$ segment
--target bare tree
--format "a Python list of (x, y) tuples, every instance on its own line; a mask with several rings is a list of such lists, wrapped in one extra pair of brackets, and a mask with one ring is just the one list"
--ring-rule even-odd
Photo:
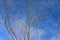
[(10, 26), (10, 22), (9, 24), (10, 20), (10, 7), (8, 5), (7, 7), (6, 0), (4, 0), (4, 3), (7, 8), (7, 11), (6, 16), (5, 18), (2, 10), (2, 19), (3, 17), (5, 27), (12, 38), (12, 40), (14, 40), (14, 36), (16, 39), (17, 40), (18, 40), (18, 39), (14, 32), (13, 32), (11, 27)]
[[(21, 21), (21, 19), (15, 17), (15, 16), (11, 17), (11, 15), (10, 15), (10, 10), (11, 8), (7, 5), (6, 0), (4, 0), (4, 4), (7, 5), (7, 8), (6, 9), (7, 9), (6, 18), (4, 18), (4, 14), (2, 13), (2, 17), (4, 20), (5, 27), (12, 38), (12, 40), (25, 40), (28, 39), (28, 40), (31, 40), (31, 27), (34, 28), (34, 26), (38, 21), (40, 17), (40, 15), (37, 15), (36, 13), (34, 13), (35, 16), (33, 17), (33, 13), (32, 13), (32, 0), (30, 0), (29, 4), (30, 3), (30, 6), (29, 6), (29, 16), (28, 17), (24, 16), (25, 17), (25, 19), (30, 19), (28, 20), (28, 24), (24, 23), (23, 21)], [(10, 23), (10, 19), (12, 19), (16, 21), (12, 24), (12, 26), (10, 25), (11, 23)], [(40, 33), (39, 30), (38, 31), (36, 31), (37, 33), (36, 34), (39, 34)], [(36, 37), (36, 40), (38, 40), (38, 38)], [(16, 30), (18, 31), (16, 32)], [(19, 33), (17, 34), (17, 33)], [(24, 14), (24, 13), (23, 13)]]

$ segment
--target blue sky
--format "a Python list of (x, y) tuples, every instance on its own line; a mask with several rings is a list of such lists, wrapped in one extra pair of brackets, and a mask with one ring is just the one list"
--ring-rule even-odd
[[(36, 14), (35, 15), (40, 16), (34, 26), (36, 26), (32, 29), (35, 29), (31, 31), (40, 30), (44, 30), (44, 32), (45, 30), (44, 35), (42, 35), (41, 39), (42, 37), (42, 40), (60, 40), (59, 39), (60, 35), (58, 38), (58, 39), (57, 38), (55, 39), (56, 35), (59, 35), (59, 32), (58, 31), (60, 28), (58, 24), (58, 20), (60, 19), (60, 0), (32, 0), (32, 13), (34, 18), (34, 14), (35, 12)], [(8, 35), (7, 36), (8, 33), (5, 27), (3, 26), (5, 25), (1, 25), (5, 23), (4, 22), (2, 17), (2, 13), (3, 13), (5, 18), (6, 18), (7, 8), (7, 7), (11, 7), (10, 8), (9, 12), (10, 10), (10, 15), (11, 17), (15, 16), (13, 17), (18, 18), (22, 20), (23, 20), (23, 21), (26, 25), (28, 21), (27, 17), (25, 20), (25, 16), (28, 17), (29, 15), (29, 8), (30, 4), (29, 1), (31, 0), (6, 0), (6, 4), (5, 6), (4, 0), (0, 0), (0, 40), (9, 40), (7, 39)], [(10, 24), (12, 25), (14, 23), (15, 23), (16, 20), (15, 19), (11, 19), (11, 22), (14, 22)], [(11, 38), (9, 39), (11, 40)], [(1, 11), (2, 11), (2, 12), (1, 13)], [(60, 23), (60, 22), (59, 21), (59, 23)], [(34, 33), (34, 32), (33, 31), (33, 33)], [(52, 38), (51, 39), (51, 37), (52, 37)]]

